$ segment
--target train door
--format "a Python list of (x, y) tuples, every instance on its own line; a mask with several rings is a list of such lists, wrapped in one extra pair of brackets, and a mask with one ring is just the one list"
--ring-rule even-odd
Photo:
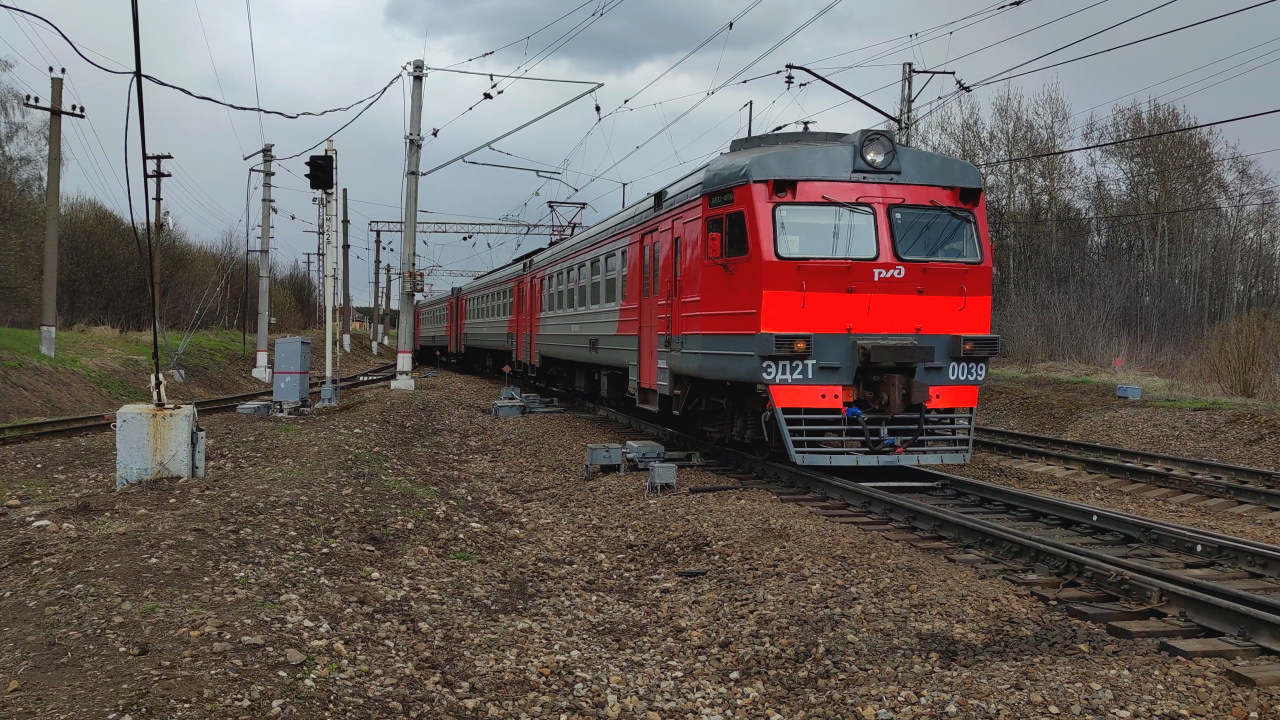
[(457, 313), (459, 304), (456, 293), (454, 293), (446, 302), (445, 335), (447, 352), (452, 353), (457, 351), (456, 346), (454, 328), (456, 324)]
[(454, 288), (455, 296), (451, 309), (453, 313), (450, 325), (450, 346), (451, 352), (462, 353), (464, 349), (463, 341), (466, 318), (466, 299), (461, 293), (461, 288)]
[(678, 336), (680, 332), (681, 296), (681, 268), (683, 248), (683, 239), (681, 233), (681, 220), (673, 220), (666, 235), (672, 238), (670, 245), (670, 256), (667, 262), (662, 265), (663, 275), (660, 285), (665, 289), (666, 316), (665, 333), (666, 337), (665, 348), (678, 351), (679, 347)]
[(658, 273), (655, 267), (660, 264), (661, 242), (657, 232), (651, 231), (642, 235), (640, 245), (640, 279), (638, 353), (638, 383), (636, 401), (638, 406), (656, 411), (658, 407), (657, 377), (658, 363), (657, 341), (658, 323)]
[(515, 280), (511, 292), (511, 315), (508, 326), (513, 342), (513, 356), (517, 366), (524, 361), (525, 351), (525, 338), (522, 330), (523, 316), (525, 312), (525, 292), (526, 280), (523, 276)]
[(533, 331), (533, 318), (538, 309), (537, 289), (540, 285), (532, 278), (528, 278), (523, 281), (523, 286), (520, 293), (521, 297), (520, 312), (518, 319), (517, 330), (520, 336), (520, 352), (517, 359), (526, 365), (531, 364), (533, 355), (532, 345), (534, 336)]

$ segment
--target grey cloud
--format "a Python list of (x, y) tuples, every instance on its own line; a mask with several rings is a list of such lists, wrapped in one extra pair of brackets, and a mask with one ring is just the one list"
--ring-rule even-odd
[[(589, 68), (611, 72), (628, 69), (646, 61), (678, 58), (748, 6), (750, 0), (715, 0), (701, 3), (678, 0), (623, 0), (553, 55), (560, 62), (586, 64)], [(516, 40), (578, 6), (577, 0), (555, 3), (525, 1), (483, 0), (476, 2), (445, 2), (413, 0), (389, 0), (383, 13), (387, 24), (420, 35), (427, 29), (431, 38), (445, 40), (461, 54), (456, 60), (478, 55)], [(775, 36), (788, 17), (798, 14), (793, 5), (771, 7), (766, 3), (759, 6), (734, 26), (726, 53), (735, 57), (741, 47), (754, 50), (764, 41)], [(506, 49), (499, 59), (520, 63), (524, 50), (531, 56), (589, 19), (600, 3), (587, 6), (528, 41)], [(712, 63), (720, 52), (707, 48), (699, 55), (711, 55)], [(723, 35), (711, 44), (722, 45)]]

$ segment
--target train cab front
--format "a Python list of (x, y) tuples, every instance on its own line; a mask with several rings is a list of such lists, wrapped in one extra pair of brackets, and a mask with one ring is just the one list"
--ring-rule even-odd
[(992, 265), (980, 174), (969, 162), (899, 145), (893, 132), (868, 130), (839, 138), (840, 153), (811, 143), (789, 152), (780, 147), (769, 163), (757, 163), (751, 186), (754, 225), (761, 240), (759, 387), (766, 397), (769, 443), (803, 465), (961, 464), (970, 458), (979, 388), (988, 375), (990, 358), (999, 352), (999, 337), (990, 334)]

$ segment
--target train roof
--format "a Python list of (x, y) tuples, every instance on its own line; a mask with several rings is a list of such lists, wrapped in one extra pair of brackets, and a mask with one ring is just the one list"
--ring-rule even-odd
[[(896, 133), (889, 130), (866, 129), (850, 134), (826, 132), (774, 133), (733, 140), (730, 150), (639, 201), (606, 218), (579, 234), (547, 247), (527, 252), (462, 286), (464, 291), (493, 284), (518, 274), (526, 260), (533, 259), (535, 266), (553, 261), (620, 229), (637, 225), (669, 208), (704, 194), (750, 183), (771, 180), (817, 180), (973, 188), (983, 188), (982, 176), (976, 167), (964, 160), (897, 144)], [(861, 160), (860, 151), (863, 141), (871, 134), (882, 134), (893, 140), (896, 153), (888, 168), (876, 170)], [(424, 305), (443, 300), (442, 296), (424, 301)]]
[[(729, 152), (714, 159), (704, 168), (701, 191), (708, 193), (748, 183), (771, 180), (819, 180), (978, 188), (983, 186), (981, 174), (972, 164), (960, 159), (896, 144), (895, 132), (883, 130), (863, 130), (852, 134), (805, 132), (779, 133), (733, 140)], [(860, 152), (864, 139), (873, 134), (884, 135), (895, 141), (896, 153), (890, 165), (883, 170), (874, 169), (861, 159)]]

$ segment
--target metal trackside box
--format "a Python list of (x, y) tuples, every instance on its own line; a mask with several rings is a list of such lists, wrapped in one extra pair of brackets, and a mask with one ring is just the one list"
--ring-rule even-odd
[(1134, 399), (1141, 399), (1142, 395), (1142, 388), (1138, 386), (1118, 385), (1117, 388), (1117, 398)]
[(593, 476), (593, 468), (598, 467), (603, 471), (615, 470), (621, 472), (623, 464), (623, 446), (616, 443), (591, 443), (586, 445), (586, 455), (584, 467), (584, 478), (589, 479)]
[(677, 483), (677, 466), (668, 463), (654, 462), (649, 467), (649, 475), (647, 481), (647, 491), (675, 491)]
[(492, 411), (494, 416), (501, 418), (518, 416), (524, 413), (525, 409), (524, 403), (514, 400), (499, 400), (492, 403)]
[(275, 340), (275, 350), (273, 374), (273, 401), (285, 403), (306, 403), (309, 399), (309, 393), (311, 358), (310, 359), (311, 339), (306, 337), (288, 337)]
[(662, 461), (665, 456), (665, 449), (663, 445), (654, 441), (646, 440), (626, 441), (625, 455), (627, 459), (641, 469), (647, 468), (653, 463)]

